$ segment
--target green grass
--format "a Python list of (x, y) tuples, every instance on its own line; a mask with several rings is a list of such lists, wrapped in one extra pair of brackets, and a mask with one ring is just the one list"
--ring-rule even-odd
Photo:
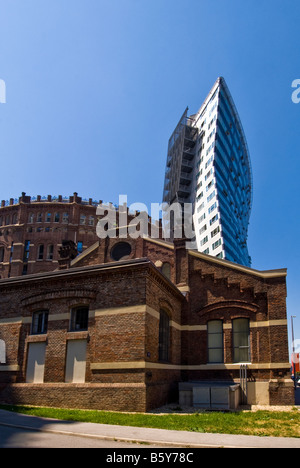
[(250, 412), (243, 411), (237, 412), (205, 412), (190, 414), (165, 414), (161, 415), (138, 413), (124, 413), (89, 410), (78, 410), (23, 406), (0, 405), (0, 408), (7, 410), (24, 414), (69, 421), (87, 422), (116, 425), (142, 427), (154, 428), (205, 433), (242, 434), (247, 435), (300, 438), (300, 413), (297, 409), (287, 412), (264, 411)]

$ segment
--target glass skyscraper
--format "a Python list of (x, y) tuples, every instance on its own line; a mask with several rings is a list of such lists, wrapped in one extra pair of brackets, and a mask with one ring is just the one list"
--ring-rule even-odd
[(232, 98), (224, 78), (219, 77), (197, 114), (189, 116), (187, 107), (169, 141), (165, 178), (163, 201), (169, 204), (175, 203), (192, 203), (193, 223), (198, 251), (207, 254), (250, 267), (251, 263), (247, 246), (247, 236), (252, 200), (252, 175), (248, 148), (242, 125)]

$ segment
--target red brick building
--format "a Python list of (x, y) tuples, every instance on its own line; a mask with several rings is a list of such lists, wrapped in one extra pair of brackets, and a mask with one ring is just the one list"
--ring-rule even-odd
[(186, 249), (183, 239), (174, 243), (144, 238), (120, 240), (108, 238), (97, 242), (70, 263), (60, 265), (66, 269), (0, 280), (0, 361), (0, 402), (127, 411), (146, 411), (172, 401), (203, 407), (235, 407), (237, 403), (283, 405), (294, 404), (293, 384), (290, 378), (286, 309), (286, 270), (258, 271)]
[(24, 193), (19, 199), (2, 200), (0, 208), (0, 277), (5, 278), (55, 270), (58, 268), (59, 250), (64, 240), (72, 240), (81, 252), (96, 242), (97, 238), (95, 229), (96, 223), (96, 210), (98, 203), (90, 199), (85, 201), (75, 193), (70, 197), (66, 198), (61, 196), (55, 197), (50, 196), (32, 198)]

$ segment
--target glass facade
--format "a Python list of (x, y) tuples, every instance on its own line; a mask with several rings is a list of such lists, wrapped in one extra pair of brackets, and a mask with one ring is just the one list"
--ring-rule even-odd
[(163, 201), (171, 204), (175, 201), (182, 203), (193, 203), (193, 226), (196, 236), (197, 249), (201, 252), (247, 266), (252, 265), (247, 248), (247, 235), (252, 199), (252, 178), (249, 154), (245, 137), (237, 111), (224, 78), (218, 78), (207, 98), (201, 107), (198, 113), (188, 117), (188, 109), (186, 109), (169, 142)]

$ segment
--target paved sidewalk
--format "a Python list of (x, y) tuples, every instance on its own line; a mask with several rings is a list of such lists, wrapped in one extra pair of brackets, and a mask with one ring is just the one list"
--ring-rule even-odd
[[(156, 429), (141, 428), (133, 427), (64, 421), (42, 418), (14, 413), (2, 410), (0, 410), (0, 426), (16, 427), (22, 430), (28, 429), (33, 430), (66, 435), (76, 435), (80, 437), (85, 437), (135, 443), (157, 445), (163, 447), (174, 448), (178, 447), (201, 448), (219, 448), (223, 447), (232, 448), (300, 448), (300, 439), (294, 438), (281, 438), (218, 434), (196, 433), (192, 432)], [(142, 444), (143, 449), (147, 447)]]

